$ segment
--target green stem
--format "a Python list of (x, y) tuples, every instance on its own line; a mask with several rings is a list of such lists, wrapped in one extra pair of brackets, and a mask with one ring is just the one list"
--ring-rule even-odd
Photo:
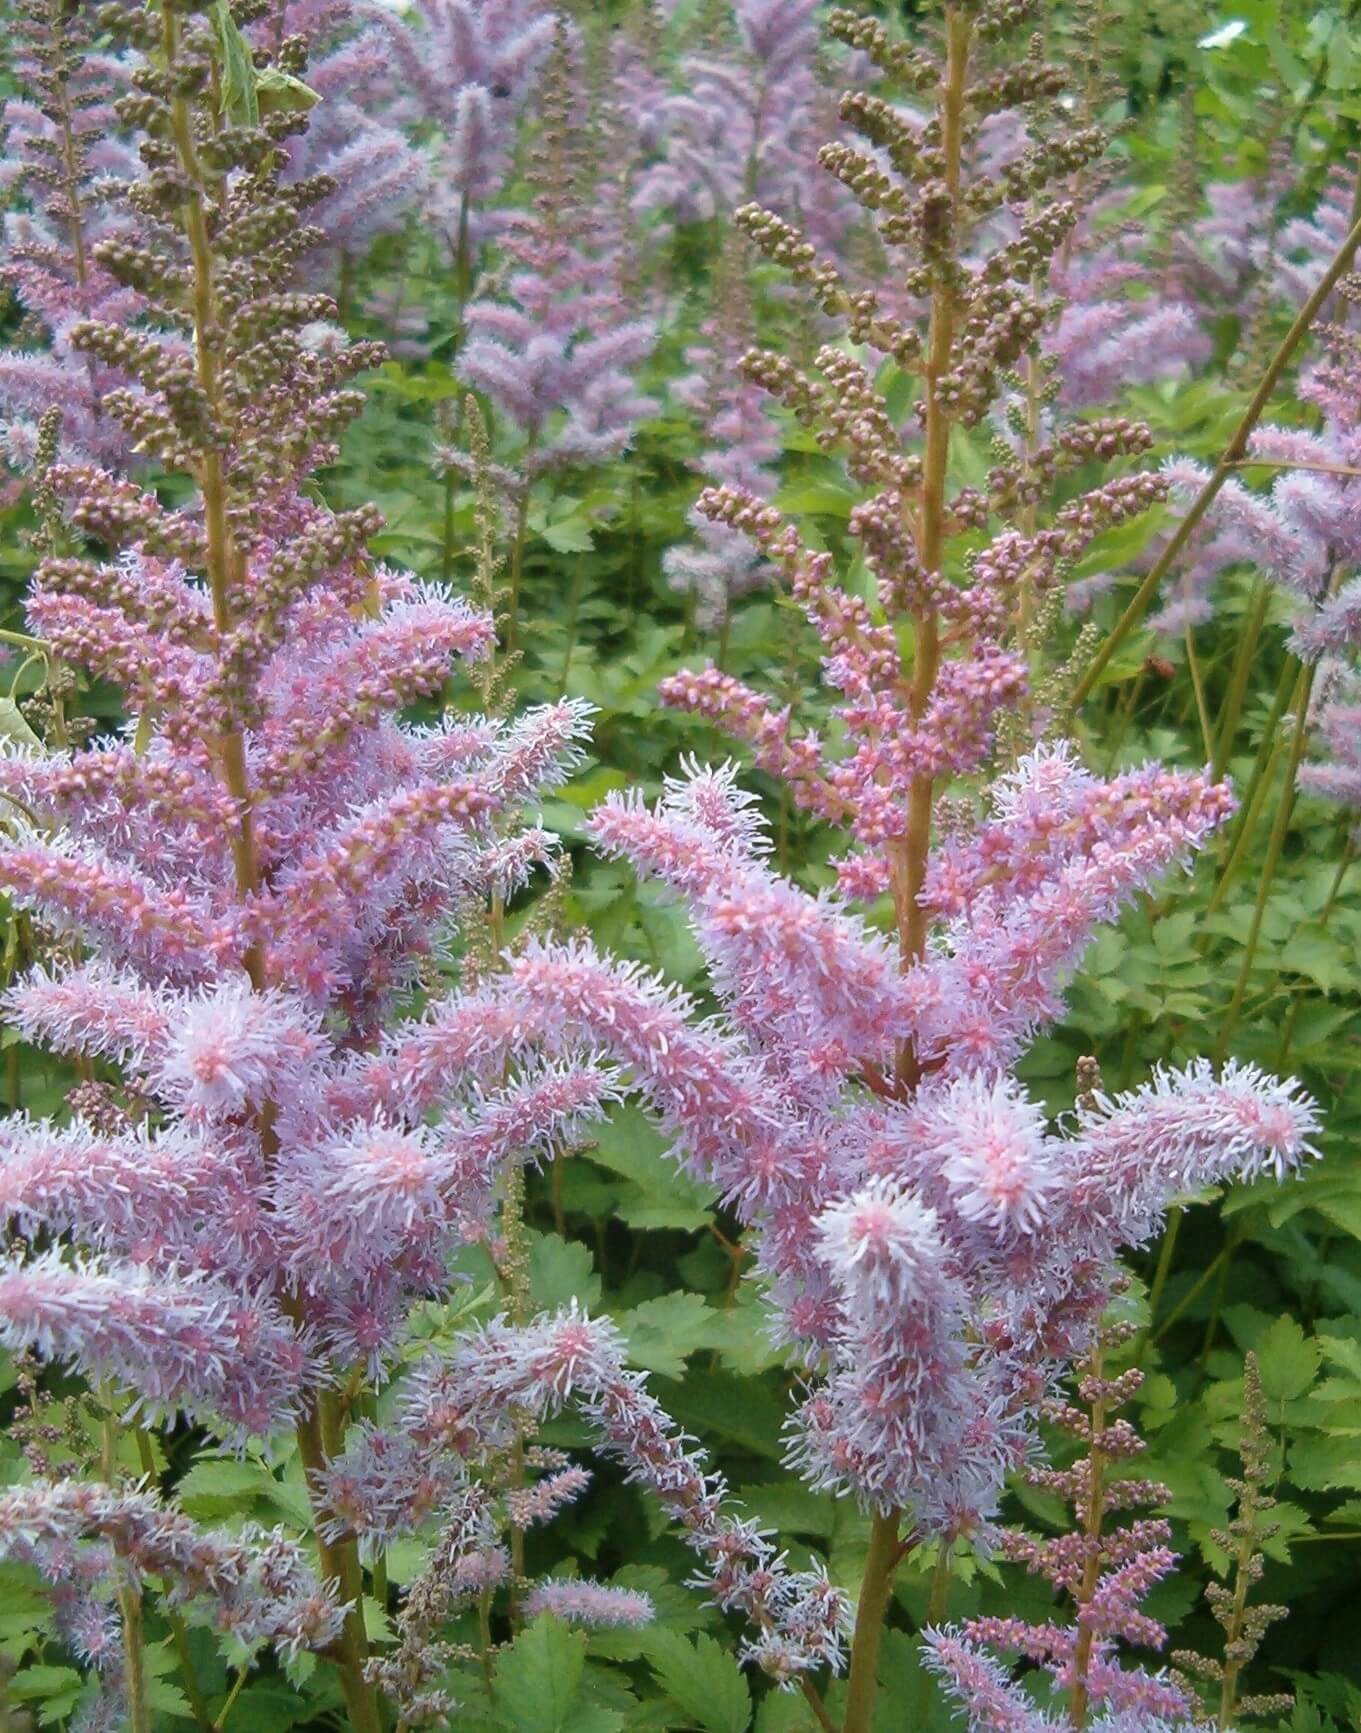
[(1121, 696), (1116, 712), (1115, 723), (1108, 749), (1106, 763), (1106, 775), (1112, 774), (1127, 731), (1136, 711), (1147, 676), (1147, 669), (1142, 667), (1136, 678), (1128, 683), (1128, 691)]
[(1234, 991), (1214, 1051), (1214, 1063), (1219, 1066), (1226, 1057), (1230, 1040), (1242, 1008), (1255, 957), (1270, 891), (1280, 861), (1294, 808), (1297, 774), (1308, 738), (1307, 713), (1314, 672), (1311, 666), (1302, 669), (1287, 771), (1268, 844), (1267, 854), (1260, 878), (1252, 918)]
[(823, 1733), (840, 1733), (836, 1723), (827, 1710), (816, 1688), (806, 1676), (802, 1675), (800, 1679), (800, 1689)]
[[(144, 1656), (144, 1627), (141, 1589), (134, 1573), (117, 1588), (116, 1599), (121, 1621), (125, 1662), (124, 1684), (127, 1733), (151, 1733), (151, 1713), (147, 1695)], [(112, 1406), (112, 1396), (104, 1397), (105, 1412), (102, 1424), (101, 1470), (103, 1478), (110, 1487), (117, 1488), (118, 1481), (117, 1459), (119, 1424)]]
[[(213, 1723), (198, 1683), (190, 1649), (187, 1628), (176, 1609), (162, 1603), (161, 1610), (170, 1627), (185, 1695), (196, 1723), (204, 1733), (214, 1733)], [(152, 1442), (146, 1430), (139, 1426), (136, 1430), (136, 1441), (143, 1474), (154, 1485), (158, 1479)]]
[(1219, 1264), (1215, 1293), (1199, 1359), (1199, 1368), (1203, 1377), (1208, 1357), (1216, 1336), (1222, 1312), (1233, 1255), (1243, 1236), (1241, 1227), (1236, 1223), (1223, 1250), (1221, 1258), (1215, 1261)]
[(212, 1726), (212, 1733), (221, 1733), (241, 1691), (249, 1675), (250, 1670), (248, 1666), (242, 1666), (238, 1671), (235, 1679), (221, 1711)]
[[(937, 1627), (943, 1623), (948, 1613), (952, 1548), (949, 1542), (942, 1540), (931, 1575), (923, 1628)], [(932, 1707), (935, 1692), (932, 1676), (926, 1668), (919, 1665), (912, 1693), (913, 1698), (911, 1724), (918, 1728), (926, 1727), (933, 1718)]]
[(508, 612), (506, 626), (506, 648), (509, 655), (518, 649), (520, 591), (530, 498), (530, 485), (527, 477), (517, 507), (516, 522), (508, 578)]
[(441, 562), (441, 579), (447, 585), (452, 579), (454, 557), (455, 495), (455, 482), (453, 468), (447, 468), (443, 480), (443, 506)]
[(725, 669), (729, 650), (732, 615), (732, 600), (729, 594), (724, 600), (715, 655), (715, 666), (720, 670)]
[(1230, 1254), (1230, 1248), (1227, 1244), (1206, 1267), (1183, 1297), (1179, 1300), (1156, 1330), (1148, 1337), (1148, 1345), (1152, 1346), (1161, 1341), (1175, 1323), (1189, 1307), (1219, 1270)]
[(566, 645), (559, 685), (560, 690), (565, 693), (576, 643), (578, 618), (584, 583), (585, 554), (578, 555), (574, 568), (569, 601), (569, 610), (566, 631)]
[(1215, 913), (1223, 900), (1254, 833), (1263, 800), (1273, 778), (1276, 764), (1283, 747), (1277, 728), (1291, 699), (1292, 688), (1297, 694), (1302, 672), (1295, 658), (1288, 658), (1265, 727), (1232, 836), (1228, 856), (1206, 908), (1207, 915)]
[(1213, 732), (1210, 723), (1203, 678), (1191, 628), (1189, 622), (1185, 628), (1184, 639), (1196, 710), (1200, 727), (1205, 761), (1210, 762), (1214, 755)]
[[(349, 1716), (349, 1733), (384, 1733), (376, 1692), (364, 1677), (367, 1643), (362, 1610), (362, 1575), (355, 1540), (326, 1541), (319, 1532), (317, 1538), (323, 1577), (336, 1580), (341, 1601), (347, 1605), (343, 1628), (333, 1651)], [(296, 1433), (320, 1528), (327, 1514), (322, 1505), (321, 1478), (339, 1443), (337, 1397), (334, 1391), (322, 1391), (298, 1422)]]
[(1183, 1206), (1175, 1205), (1169, 1210), (1157, 1265), (1149, 1295), (1149, 1332), (1153, 1330), (1159, 1306), (1170, 1272), (1174, 1252), (1185, 1211)]
[(1265, 371), (1217, 465), (1075, 688), (1069, 704), (1074, 711), (1093, 690), (1118, 647), (1139, 623), (1161, 585), (1247, 450), (1249, 439), (1268, 404), (1273, 391), (1325, 302), (1349, 269), (1361, 238), (1361, 219), (1354, 223), (1316, 288), (1304, 303)]
[(1241, 717), (1254, 653), (1265, 622), (1270, 600), (1270, 589), (1264, 580), (1258, 579), (1253, 606), (1244, 631), (1239, 637), (1227, 692), (1218, 720), (1218, 728), (1212, 764), (1213, 779), (1218, 782), (1228, 764)]
[(863, 1573), (852, 1644), (843, 1733), (870, 1733), (877, 1686), (877, 1665), (885, 1617), (891, 1596), (893, 1577), (902, 1555), (899, 1533), (900, 1514), (896, 1510), (887, 1516), (876, 1513), (872, 1522), (870, 1546)]

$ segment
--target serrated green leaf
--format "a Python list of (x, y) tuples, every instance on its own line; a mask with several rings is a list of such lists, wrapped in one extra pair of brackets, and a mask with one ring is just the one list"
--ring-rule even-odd
[(176, 1487), (176, 1501), (187, 1514), (200, 1520), (217, 1520), (232, 1512), (248, 1509), (253, 1499), (265, 1495), (264, 1479), (272, 1477), (257, 1463), (223, 1459), (211, 1459), (195, 1463)]
[(1289, 1479), (1303, 1491), (1361, 1490), (1361, 1439), (1312, 1435), (1297, 1442), (1289, 1452)]
[(587, 1645), (586, 1633), (573, 1630), (551, 1614), (541, 1614), (522, 1630), (511, 1645), (499, 1655), (495, 1669), (495, 1700), (500, 1718), (512, 1733), (565, 1733), (570, 1727), (577, 1733), (576, 1712), (581, 1709), (580, 1695)]
[(571, 516), (545, 524), (540, 533), (541, 539), (557, 552), (568, 553), (587, 553), (595, 546), (590, 522), (582, 516)]
[(581, 1242), (564, 1240), (560, 1235), (530, 1231), (530, 1291), (537, 1306), (550, 1310), (563, 1306), (574, 1300), (587, 1309), (594, 1309), (601, 1298), (602, 1282), (595, 1270), (591, 1250)]
[(615, 1319), (627, 1342), (630, 1364), (669, 1377), (680, 1377), (689, 1355), (710, 1344), (710, 1326), (716, 1315), (700, 1294), (676, 1291), (645, 1302)]
[(646, 1645), (647, 1656), (663, 1690), (704, 1733), (745, 1733), (752, 1717), (750, 1689), (734, 1656), (711, 1637), (701, 1633), (690, 1639), (672, 1630), (652, 1633)]
[(1322, 1355), (1318, 1340), (1306, 1336), (1302, 1328), (1290, 1317), (1282, 1316), (1258, 1339), (1255, 1345), (1263, 1392), (1269, 1402), (1289, 1401), (1303, 1395), (1312, 1383), (1319, 1369)]

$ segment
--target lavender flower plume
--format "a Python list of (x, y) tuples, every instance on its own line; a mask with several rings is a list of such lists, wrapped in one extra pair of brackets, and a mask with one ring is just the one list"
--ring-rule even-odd
[(626, 449), (636, 427), (656, 406), (637, 391), (632, 375), (651, 350), (656, 334), (652, 321), (630, 316), (622, 286), (618, 245), (580, 176), (581, 124), (571, 105), (575, 43), (560, 23), (541, 96), (545, 119), (537, 156), (532, 209), (510, 215), (500, 244), (507, 265), (505, 298), (478, 297), (465, 310), (468, 339), (459, 361), (460, 377), (489, 396), (520, 434), (517, 462), (526, 479), (564, 465), (597, 463)]
[(46, 339), (46, 348), (11, 347), (0, 350), (0, 458), (23, 470), (33, 465), (39, 417), (52, 405), (60, 406), (62, 448), (70, 456), (117, 463), (126, 459), (131, 445), (125, 430), (101, 411), (104, 394), (128, 382), (118, 366), (81, 353), (71, 343), (72, 328), (86, 318), (132, 318), (139, 298), (110, 274), (97, 255), (98, 242), (116, 238), (127, 226), (120, 199), (136, 163), (119, 134), (110, 99), (126, 89), (131, 68), (124, 56), (93, 51), (90, 23), (52, 0), (30, 0), (19, 6), (13, 23), (14, 67), (21, 94), (4, 105), (6, 154), (0, 174), (0, 185), (26, 198), (28, 208), (7, 211), (0, 251), (0, 280)]

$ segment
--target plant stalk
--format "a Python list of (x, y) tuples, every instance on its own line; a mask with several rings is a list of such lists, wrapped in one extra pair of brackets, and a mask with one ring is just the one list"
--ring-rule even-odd
[[(368, 1649), (362, 1607), (362, 1575), (356, 1542), (351, 1538), (330, 1542), (318, 1531), (317, 1540), (323, 1577), (336, 1580), (341, 1600), (347, 1604), (344, 1622), (334, 1653), (349, 1718), (349, 1733), (384, 1733), (376, 1692), (363, 1676)], [(335, 1392), (321, 1391), (298, 1422), (296, 1433), (320, 1531), (326, 1517), (320, 1479), (339, 1442)]]
[(1214, 1064), (1223, 1064), (1245, 998), (1272, 884), (1279, 865), (1295, 804), (1297, 773), (1303, 757), (1308, 736), (1307, 711), (1315, 668), (1309, 666), (1301, 669), (1299, 699), (1295, 712), (1295, 723), (1285, 778), (1268, 843), (1267, 854), (1261, 873), (1251, 922), (1234, 991), (1214, 1048)]
[(887, 1515), (876, 1513), (872, 1521), (870, 1547), (863, 1574), (852, 1643), (843, 1733), (870, 1733), (877, 1687), (877, 1665), (884, 1623), (892, 1591), (893, 1576), (902, 1554), (899, 1538), (899, 1513), (895, 1510)]

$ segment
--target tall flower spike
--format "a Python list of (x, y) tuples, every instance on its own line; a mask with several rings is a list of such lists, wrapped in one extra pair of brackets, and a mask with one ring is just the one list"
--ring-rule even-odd
[[(747, 538), (801, 605), (820, 649), (824, 689), (795, 715), (715, 668), (673, 676), (662, 695), (736, 736), (812, 817), (850, 832), (839, 874), (846, 897), (890, 900), (896, 945), (772, 871), (724, 777), (697, 773), (652, 809), (615, 797), (593, 817), (596, 838), (682, 898), (706, 958), (720, 1016), (699, 1024), (688, 1001), (577, 946), (539, 946), (515, 960), (507, 980), (517, 1041), (563, 1054), (603, 1047), (620, 1061), (690, 1172), (719, 1187), (742, 1222), (780, 1339), (806, 1363), (810, 1387), (793, 1427), (793, 1461), (874, 1512), (845, 1712), (848, 1733), (870, 1728), (879, 1630), (905, 1535), (988, 1542), (1004, 1476), (1036, 1450), (1046, 1394), (1091, 1351), (1124, 1248), (1142, 1243), (1188, 1180), (1291, 1170), (1309, 1157), (1317, 1115), (1295, 1089), (1239, 1069), (1217, 1078), (1195, 1064), (1113, 1103), (1098, 1094), (1061, 1134), (1009, 1073), (1029, 1042), (1061, 1013), (1063, 985), (1098, 926), (1195, 851), (1230, 811), (1230, 794), (1208, 776), (1148, 767), (1111, 780), (1091, 775), (1066, 744), (1044, 744), (1062, 688), (1042, 660), (1066, 574), (1097, 537), (1166, 497), (1168, 479), (1139, 469), (1149, 431), (1116, 415), (1061, 419), (1043, 345), (1059, 311), (1049, 272), (1072, 238), (1102, 140), (1097, 127), (1064, 117), (1062, 70), (1011, 40), (1028, 7), (946, 5), (938, 51), (899, 40), (879, 21), (833, 12), (832, 32), (876, 66), (884, 82), (841, 103), (854, 139), (825, 146), (822, 165), (869, 213), (898, 292), (851, 286), (844, 266), (778, 211), (746, 204), (737, 225), (842, 331), (803, 369), (779, 353), (748, 353), (742, 373), (771, 395), (862, 492), (846, 524), (875, 585), (838, 581), (839, 552), (809, 546), (756, 489), (711, 487), (699, 507), (712, 522)], [(374, 1085), (410, 1074), (433, 1096), (479, 1062), (475, 1034), (453, 1005), (392, 1046)], [(1145, 1567), (1122, 1557), (1090, 1604), (1091, 1643), (1137, 1624)], [(991, 420), (1007, 446), (983, 484), (955, 489), (950, 479), (954, 431)], [(973, 1690), (998, 1725), (1034, 1725), (1004, 1680), (965, 1643)], [(1082, 1688), (1109, 1694), (1112, 1726), (1141, 1707), (1105, 1675), (1102, 1648)], [(938, 801), (968, 777), (971, 811), (937, 835)], [(1069, 482), (1093, 461), (1124, 467), (1085, 492)], [(1153, 1679), (1145, 1708), (1178, 1714), (1182, 1698)], [(888, 97), (932, 95), (926, 116)]]
[(1233, 1574), (1232, 1583), (1211, 1582), (1205, 1597), (1225, 1636), (1223, 1661), (1191, 1651), (1174, 1651), (1172, 1660), (1217, 1702), (1216, 1725), (1226, 1728), (1242, 1717), (1286, 1714), (1296, 1702), (1293, 1693), (1242, 1693), (1241, 1673), (1255, 1659), (1269, 1626), (1289, 1616), (1288, 1607), (1251, 1600), (1253, 1587), (1265, 1574), (1264, 1546), (1280, 1532), (1281, 1524), (1267, 1515), (1278, 1503), (1265, 1489), (1273, 1477), (1274, 1441), (1271, 1434), (1257, 1355), (1249, 1350), (1244, 1362), (1240, 1442), (1241, 1477), (1226, 1478), (1226, 1485), (1236, 1497), (1237, 1508), (1229, 1526), (1211, 1531), (1211, 1542), (1224, 1553)]
[(1105, 1357), (1128, 1334), (1117, 1327), (1106, 1330), (1077, 1386), (1082, 1407), (1055, 1401), (1049, 1414), (1058, 1426), (1088, 1450), (1066, 1469), (1032, 1469), (1028, 1477), (1035, 1486), (1071, 1505), (1075, 1528), (1043, 1541), (1011, 1530), (1001, 1538), (1003, 1555), (1044, 1577), (1073, 1602), (1074, 1624), (1030, 1623), (1008, 1616), (967, 1620), (961, 1630), (928, 1631), (929, 1662), (976, 1728), (1043, 1726), (1044, 1717), (1024, 1718), (1023, 1701), (986, 1650), (1012, 1651), (1046, 1668), (1065, 1697), (1071, 1725), (1120, 1725), (1130, 1716), (1136, 1725), (1197, 1726), (1195, 1706), (1185, 1692), (1164, 1674), (1119, 1667), (1114, 1657), (1117, 1640), (1157, 1649), (1166, 1642), (1166, 1629), (1140, 1609), (1140, 1601), (1176, 1564), (1169, 1547), (1170, 1525), (1162, 1518), (1139, 1517), (1119, 1527), (1106, 1520), (1115, 1512), (1158, 1506), (1171, 1498), (1168, 1488), (1130, 1476), (1123, 1466), (1145, 1448), (1129, 1422), (1112, 1416), (1141, 1387), (1142, 1375), (1135, 1367), (1113, 1377), (1105, 1370)]
[(64, 454), (94, 461), (122, 462), (132, 443), (124, 428), (103, 412), (102, 398), (128, 381), (117, 364), (79, 353), (72, 341), (73, 327), (90, 318), (128, 319), (138, 310), (138, 298), (97, 258), (96, 243), (116, 239), (127, 225), (119, 204), (126, 178), (136, 171), (136, 159), (123, 143), (109, 102), (127, 87), (132, 68), (124, 56), (94, 51), (90, 21), (54, 0), (22, 0), (12, 22), (15, 71), (23, 93), (3, 106), (7, 153), (2, 182), (29, 199), (30, 209), (7, 211), (0, 251), (0, 283), (11, 290), (26, 314), (43, 327), (51, 343), (47, 349), (0, 349), (0, 459), (23, 470), (32, 467), (39, 417), (52, 404), (62, 411), (61, 440)]
[(511, 216), (500, 244), (507, 262), (506, 299), (477, 298), (466, 309), (468, 341), (459, 360), (460, 377), (489, 396), (520, 433), (521, 447), (515, 458), (526, 478), (563, 465), (598, 462), (625, 450), (636, 427), (656, 406), (633, 385), (632, 375), (651, 350), (656, 332), (651, 320), (630, 316), (619, 275), (621, 260), (578, 173), (584, 138), (572, 102), (574, 63), (581, 50), (560, 18), (553, 51), (545, 70), (539, 98), (543, 119), (535, 166), (533, 208)]
[[(768, 498), (775, 490), (774, 464), (780, 453), (780, 440), (764, 394), (738, 371), (741, 358), (752, 345), (749, 250), (733, 230), (727, 234), (714, 272), (713, 305), (698, 342), (686, 351), (686, 361), (695, 371), (673, 384), (674, 395), (701, 420), (705, 445), (693, 467), (723, 484), (741, 488), (759, 498)], [(693, 596), (696, 622), (709, 629), (726, 621), (733, 600), (770, 577), (770, 569), (743, 534), (692, 509), (688, 518), (696, 532), (696, 542), (668, 548), (662, 560), (671, 587)]]
[[(450, 1250), (486, 1237), (498, 1194), (525, 1161), (555, 1153), (615, 1099), (616, 1076), (592, 1054), (546, 1064), (517, 1038), (515, 1013), (476, 991), (458, 1001), (478, 1027), (475, 1062), (442, 1082), (439, 1115), (405, 1120), (380, 1028), (396, 1004), (442, 975), (450, 928), (481, 918), (491, 887), (522, 879), (548, 853), (544, 834), (519, 816), (577, 762), (586, 710), (566, 702), (516, 717), (413, 727), (403, 707), (439, 696), (454, 664), (487, 655), (494, 629), (487, 616), (370, 558), (376, 509), (325, 510), (311, 483), (362, 402), (352, 382), (382, 351), (345, 342), (331, 299), (296, 287), (335, 184), (309, 172), (302, 44), (259, 23), (253, 74), (231, 13), (165, 5), (119, 15), (140, 56), (135, 92), (119, 100), (146, 170), (127, 196), (131, 227), (100, 236), (90, 256), (131, 293), (87, 308), (68, 333), (73, 352), (134, 382), (103, 394), (102, 413), (176, 478), (176, 505), (87, 461), (54, 464), (44, 479), (84, 546), (43, 558), (28, 603), (29, 623), (69, 665), (121, 685), (134, 734), (60, 752), (15, 751), (0, 761), (0, 787), (29, 814), (2, 839), (0, 881), (14, 902), (70, 936), (61, 958), (13, 986), (8, 1011), (26, 1036), (118, 1076), (76, 1094), (88, 1117), (66, 1127), (15, 1116), (0, 1141), (0, 1205), (19, 1239), (0, 1267), (0, 1343), (68, 1364), (130, 1411), (189, 1417), (211, 1443), (296, 1431), (312, 1497), (322, 1573), (339, 1598), (308, 1587), (276, 1541), (261, 1541), (262, 1567), (290, 1589), (281, 1616), (243, 1563), (238, 1597), (225, 1561), (218, 1612), (245, 1641), (324, 1648), (337, 1664), (355, 1733), (377, 1733), (382, 1719), (366, 1665), (357, 1540), (345, 1513), (368, 1509), (375, 1535), (445, 1500), (449, 1484), (423, 1485), (409, 1458), (343, 1441), (338, 1394), (360, 1364), (378, 1382), (392, 1375), (411, 1306), (448, 1288)], [(157, 1536), (194, 1551), (192, 1524), (66, 1480), (33, 1501), (37, 1513), (75, 1511), (63, 1544), (127, 1521), (173, 1597), (178, 1567)], [(327, 3), (292, 8), (293, 22), (330, 34), (326, 78), (365, 84), (364, 44)]]

